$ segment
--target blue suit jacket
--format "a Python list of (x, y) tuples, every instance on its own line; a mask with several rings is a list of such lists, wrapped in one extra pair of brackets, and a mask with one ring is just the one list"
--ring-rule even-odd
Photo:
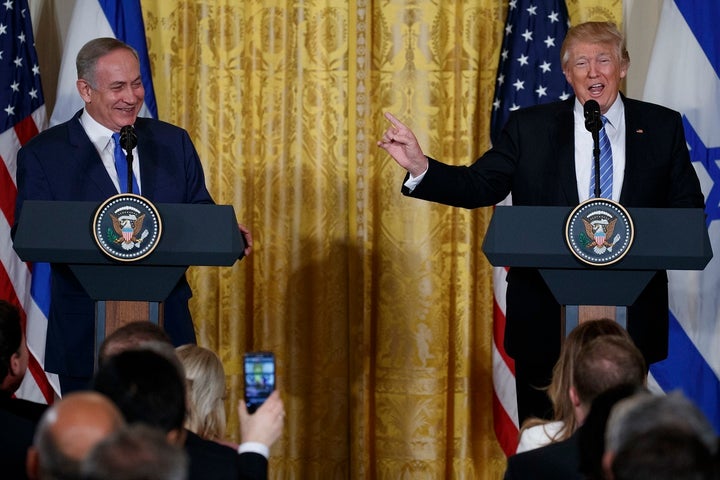
[[(79, 122), (82, 109), (71, 120), (42, 132), (25, 145), (18, 153), (16, 222), (24, 200), (93, 201), (102, 202), (117, 192), (95, 148)], [(138, 139), (137, 148), (141, 163), (141, 194), (154, 203), (214, 203), (205, 185), (201, 162), (187, 132), (180, 128), (157, 120), (138, 117), (134, 126)], [(75, 377), (92, 377), (94, 362), (94, 303), (87, 295), (75, 277), (65, 265), (53, 265), (51, 276), (51, 302), (46, 349), (45, 367), (47, 371)], [(194, 331), (187, 303), (192, 294), (184, 276), (177, 284), (164, 303), (165, 328), (176, 345), (195, 341)]]

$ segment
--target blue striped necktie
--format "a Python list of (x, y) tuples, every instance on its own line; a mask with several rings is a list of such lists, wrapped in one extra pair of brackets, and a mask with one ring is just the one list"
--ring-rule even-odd
[[(120, 145), (119, 137), (119, 133), (115, 132), (112, 136), (115, 143), (114, 152), (115, 166), (118, 176), (120, 188), (120, 193), (128, 193), (127, 179), (128, 171), (127, 158), (125, 153)], [(134, 174), (132, 180), (133, 193), (139, 195), (140, 195), (140, 191)]]
[[(605, 116), (601, 117), (603, 125), (599, 132), (600, 164), (600, 197), (605, 198), (612, 198), (613, 170), (613, 162), (611, 145), (605, 127), (608, 120)], [(595, 195), (595, 169), (593, 165), (590, 186), (590, 196), (592, 199)]]

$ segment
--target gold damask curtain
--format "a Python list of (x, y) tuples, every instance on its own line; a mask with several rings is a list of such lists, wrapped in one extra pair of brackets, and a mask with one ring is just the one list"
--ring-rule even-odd
[[(399, 191), (404, 172), (374, 144), (386, 125), (381, 112), (391, 111), (414, 128), (426, 152), (449, 163), (467, 163), (489, 146), (489, 112), (507, 2), (499, 0), (332, 0), (318, 1), (142, 0), (160, 118), (188, 129), (203, 161), (210, 190), (218, 203), (234, 205), (239, 221), (252, 228), (255, 244), (254, 253), (231, 268), (191, 268), (190, 278), (195, 294), (191, 304), (200, 343), (220, 353), (228, 375), (230, 426), (237, 440), (236, 402), (242, 394), (241, 355), (247, 350), (273, 350), (278, 358), (278, 382), (288, 413), (284, 436), (272, 449), (271, 478), (379, 479), (500, 478), (506, 463), (493, 434), (491, 341), (492, 298), (491, 271), (480, 249), (490, 210), (467, 211), (404, 198)], [(605, 19), (620, 20), (621, 0), (568, 1), (571, 20)]]

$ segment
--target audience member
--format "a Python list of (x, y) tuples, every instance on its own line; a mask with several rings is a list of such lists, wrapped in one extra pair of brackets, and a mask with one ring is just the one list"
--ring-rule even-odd
[(0, 410), (10, 412), (36, 423), (47, 408), (47, 404), (41, 404), (13, 397), (22, 382), (28, 367), (29, 354), (23, 329), (19, 310), (9, 302), (0, 299)]
[(218, 479), (223, 478), (262, 479), (267, 478), (267, 460), (269, 448), (280, 435), (284, 421), (284, 407), (276, 391), (254, 415), (240, 415), (242, 445), (236, 450), (203, 438), (183, 428), (186, 410), (184, 373), (174, 351), (170, 355), (176, 359), (177, 365), (168, 356), (145, 348), (119, 352), (106, 359), (96, 374), (94, 382), (95, 389), (107, 395), (116, 402), (129, 423), (139, 422), (159, 428), (167, 434), (168, 441), (177, 445), (184, 445), (189, 457), (189, 479)]
[(184, 368), (187, 393), (187, 414), (185, 424), (185, 428), (203, 438), (219, 442), (237, 449), (238, 445), (234, 445), (224, 440), (226, 425), (225, 397), (226, 391), (225, 371), (221, 361), (217, 354), (211, 350), (194, 344), (188, 344), (176, 348), (176, 352)]
[(559, 359), (554, 368), (551, 382), (547, 389), (547, 393), (553, 407), (553, 420), (548, 420), (536, 417), (532, 417), (525, 422), (520, 432), (519, 441), (516, 454), (554, 442), (565, 440), (571, 436), (578, 426), (569, 393), (572, 382), (573, 369), (579, 352), (592, 340), (602, 335), (613, 335), (623, 337), (630, 340), (630, 336), (625, 329), (616, 322), (609, 319), (605, 318), (583, 322), (570, 332), (562, 345)]
[(652, 429), (639, 437), (635, 438), (616, 454), (612, 466), (612, 479), (617, 480), (715, 480), (719, 478), (713, 456), (696, 434), (672, 428), (659, 427)]
[(0, 299), (0, 426), (0, 463), (4, 474), (11, 478), (20, 479), (25, 478), (25, 457), (28, 449), (32, 443), (35, 427), (47, 405), (13, 397), (20, 386), (27, 370), (29, 354), (26, 343), (19, 310), (9, 302)]
[(593, 401), (602, 393), (624, 385), (639, 387), (643, 386), (646, 378), (646, 367), (642, 354), (631, 341), (620, 336), (603, 335), (591, 341), (579, 352), (573, 372), (569, 393), (577, 423), (582, 426), (567, 439), (509, 457), (504, 479), (559, 479), (583, 478), (580, 469), (579, 437)]
[(608, 418), (612, 409), (619, 401), (641, 392), (649, 392), (645, 386), (637, 385), (620, 385), (600, 394), (593, 401), (589, 412), (582, 425), (577, 431), (577, 441), (579, 453), (579, 470), (584, 476), (584, 480), (604, 480), (604, 474), (602, 466), (602, 461), (605, 445), (605, 430)]
[(98, 363), (102, 364), (106, 358), (122, 351), (141, 346), (146, 343), (151, 341), (156, 342), (163, 342), (172, 345), (172, 341), (166, 332), (158, 325), (148, 321), (134, 321), (126, 324), (116, 330), (105, 338), (99, 350), (98, 359)]
[[(638, 394), (619, 402), (611, 411), (606, 430), (606, 450), (603, 457), (603, 466), (606, 478), (613, 479), (615, 474), (626, 475), (630, 472), (636, 472), (639, 476), (634, 478), (660, 478), (651, 476), (653, 472), (659, 473), (660, 466), (664, 467), (666, 478), (706, 478), (713, 473), (712, 458), (718, 453), (718, 440), (712, 425), (694, 403), (678, 391), (665, 395)], [(695, 438), (702, 446), (698, 451), (694, 447), (674, 452), (668, 449), (668, 444), (689, 437)], [(652, 438), (661, 435), (671, 436), (671, 432), (674, 438), (666, 443), (658, 442)], [(653, 457), (657, 458), (658, 452), (664, 452), (664, 458), (658, 460), (659, 464), (649, 465), (648, 460)], [(689, 475), (692, 470), (697, 470), (701, 473), (697, 476)]]
[(27, 473), (29, 478), (43, 480), (67, 480), (80, 478), (80, 467), (83, 460), (94, 446), (110, 434), (123, 426), (124, 422), (122, 415), (115, 405), (106, 397), (96, 392), (83, 391), (69, 394), (53, 404), (43, 415), (38, 425), (33, 444), (27, 454)]
[(82, 475), (84, 480), (183, 480), (187, 479), (188, 461), (186, 453), (182, 448), (168, 443), (164, 434), (158, 429), (139, 423), (127, 426), (115, 432), (96, 445), (83, 462), (82, 467)]

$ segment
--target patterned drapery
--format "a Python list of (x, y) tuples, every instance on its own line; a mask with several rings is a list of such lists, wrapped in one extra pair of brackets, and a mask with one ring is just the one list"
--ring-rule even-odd
[[(426, 153), (449, 163), (466, 164), (489, 147), (489, 114), (507, 4), (500, 0), (328, 0), (322, 1), (242, 0), (143, 0), (143, 9), (160, 118), (188, 129), (204, 164), (209, 188), (217, 203), (234, 205), (238, 219), (252, 230), (255, 246), (253, 254), (230, 268), (191, 267), (189, 274), (195, 294), (191, 304), (200, 344), (219, 352), (228, 376), (229, 430), (237, 441), (237, 402), (242, 394), (242, 353), (249, 350), (273, 350), (278, 358), (278, 383), (288, 412), (284, 436), (272, 449), (271, 478), (380, 479), (500, 478), (506, 463), (493, 435), (491, 362), (492, 306), (491, 269), (480, 249), (491, 209), (468, 211), (405, 198), (399, 192), (404, 173), (375, 143), (387, 124), (381, 113), (390, 111), (413, 127)], [(572, 22), (609, 19), (620, 23), (622, 0), (568, 0)]]

